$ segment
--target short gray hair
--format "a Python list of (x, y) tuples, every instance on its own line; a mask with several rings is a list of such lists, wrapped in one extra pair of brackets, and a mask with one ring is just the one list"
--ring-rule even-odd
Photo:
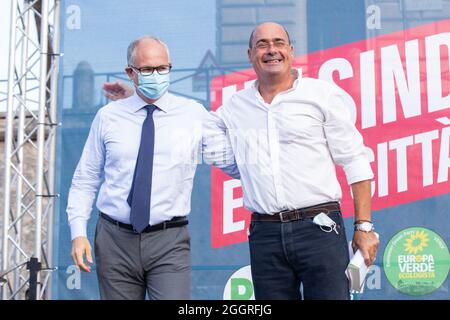
[(127, 64), (130, 65), (134, 63), (134, 57), (135, 49), (139, 43), (143, 40), (147, 39), (151, 39), (156, 41), (165, 47), (168, 56), (170, 61), (169, 47), (168, 49), (168, 47), (165, 43), (158, 38), (153, 36), (148, 35), (144, 35), (132, 41), (129, 45), (127, 51)]

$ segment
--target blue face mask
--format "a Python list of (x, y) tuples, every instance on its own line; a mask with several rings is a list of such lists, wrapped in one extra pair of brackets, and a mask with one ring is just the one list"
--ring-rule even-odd
[(137, 89), (146, 97), (153, 100), (158, 98), (162, 96), (167, 90), (169, 86), (170, 82), (170, 73), (161, 75), (155, 70), (153, 74), (145, 76), (138, 73), (138, 84)]

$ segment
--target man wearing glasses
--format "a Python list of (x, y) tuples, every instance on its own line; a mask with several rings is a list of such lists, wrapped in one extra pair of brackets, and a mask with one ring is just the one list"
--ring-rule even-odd
[[(251, 86), (236, 93), (213, 114), (216, 127), (231, 135), (231, 148), (236, 159), (241, 178), (245, 207), (252, 212), (249, 233), (249, 245), (253, 285), (256, 299), (349, 299), (349, 287), (345, 271), (350, 260), (343, 220), (340, 210), (341, 188), (336, 177), (335, 163), (343, 168), (352, 190), (355, 210), (355, 230), (352, 243), (354, 249), (360, 249), (367, 266), (373, 265), (379, 242), (374, 234), (371, 219), (371, 202), (370, 181), (373, 175), (361, 136), (352, 122), (345, 93), (337, 86), (321, 80), (301, 77), (292, 67), (294, 52), (287, 31), (279, 24), (269, 22), (256, 26), (249, 39), (248, 57), (257, 75), (257, 81)], [(256, 162), (248, 161), (247, 155), (257, 153)], [(248, 132), (260, 132), (252, 137)]]
[(171, 66), (167, 46), (157, 38), (145, 36), (132, 42), (128, 47), (127, 58), (128, 65), (125, 70), (135, 87), (135, 93), (125, 99), (114, 101), (99, 110), (94, 119), (80, 160), (74, 174), (69, 194), (67, 210), (71, 231), (73, 260), (83, 271), (90, 272), (90, 265), (84, 261), (84, 257), (92, 264), (91, 246), (86, 236), (86, 227), (96, 193), (100, 189), (96, 205), (100, 212), (95, 235), (95, 254), (101, 299), (144, 299), (147, 293), (151, 299), (189, 299), (191, 290), (190, 237), (188, 231), (186, 217), (190, 211), (190, 201), (197, 156), (201, 140), (201, 121), (208, 113), (203, 106), (191, 100), (168, 93)]

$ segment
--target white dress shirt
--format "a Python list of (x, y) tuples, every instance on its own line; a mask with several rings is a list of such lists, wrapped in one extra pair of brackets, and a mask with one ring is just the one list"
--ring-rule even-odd
[(374, 178), (362, 138), (351, 120), (351, 114), (347, 105), (345, 93), (337, 85), (311, 78), (302, 78), (295, 80), (292, 88), (276, 95), (270, 105), (264, 101), (257, 88), (257, 81), (250, 87), (235, 93), (205, 124), (204, 130), (212, 137), (214, 130), (227, 133), (228, 139), (222, 143), (223, 153), (207, 152), (211, 148), (219, 149), (217, 144), (211, 143), (205, 138), (203, 145), (210, 162), (217, 161), (216, 157), (231, 160), (230, 154), (234, 154), (240, 174), (243, 190), (244, 206), (251, 211), (261, 213), (272, 214), (280, 211), (306, 207), (332, 201), (340, 201), (342, 193), (335, 172), (335, 163), (343, 167), (349, 184)]
[[(148, 113), (143, 108), (147, 103), (135, 94), (129, 98), (109, 103), (98, 111), (93, 122), (80, 160), (74, 174), (69, 194), (67, 210), (72, 239), (78, 236), (86, 236), (86, 227), (92, 208), (96, 193), (100, 187), (97, 203), (97, 208), (115, 220), (129, 224), (130, 205), (126, 201), (130, 191), (140, 142), (142, 125)], [(194, 101), (168, 93), (166, 93), (154, 103), (157, 107), (153, 114), (155, 129), (155, 137), (150, 216), (149, 224), (154, 225), (170, 219), (175, 216), (186, 216), (190, 211), (190, 203), (193, 179), (200, 155), (202, 120), (209, 115), (202, 105)]]

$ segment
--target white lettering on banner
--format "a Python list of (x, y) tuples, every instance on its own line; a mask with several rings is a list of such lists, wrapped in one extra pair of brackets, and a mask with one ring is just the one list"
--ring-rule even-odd
[(437, 121), (444, 125), (450, 125), (450, 118), (448, 117), (440, 117), (442, 118), (437, 118), (436, 121)]
[(397, 191), (400, 192), (408, 190), (407, 173), (407, 147), (413, 144), (413, 136), (409, 136), (405, 137), (391, 141), (390, 140), (389, 147), (390, 150), (396, 150), (397, 170)]
[(378, 173), (378, 195), (379, 197), (386, 196), (388, 193), (388, 174), (387, 147), (387, 143), (384, 142), (377, 145), (377, 151), (378, 159), (377, 157)]
[(395, 83), (397, 84), (398, 92), (400, 99), (402, 108), (405, 118), (409, 118), (415, 116), (420, 115), (421, 111), (420, 88), (420, 80), (418, 40), (414, 40), (405, 42), (405, 52), (406, 76), (405, 74), (397, 45), (393, 45), (381, 48), (381, 59), (382, 81), (383, 123), (394, 122), (397, 118), (396, 96)]
[(223, 234), (233, 233), (237, 231), (244, 230), (245, 222), (243, 221), (234, 222), (233, 216), (233, 210), (243, 206), (243, 197), (234, 198), (233, 193), (234, 189), (242, 186), (240, 180), (233, 179), (224, 182), (223, 195)]
[[(420, 144), (422, 156), (422, 183), (424, 187), (434, 183), (433, 176), (433, 157), (437, 152), (432, 153), (432, 141), (439, 138), (439, 130), (433, 130), (427, 132), (419, 133), (413, 136), (408, 136), (393, 140), (377, 144), (377, 167), (378, 173), (376, 183), (378, 190), (378, 198), (389, 195), (390, 176), (388, 172), (388, 163), (394, 163), (397, 177), (397, 192), (408, 191), (408, 162), (416, 161), (409, 156), (408, 148)], [(437, 183), (448, 181), (448, 170), (450, 166), (449, 146), (450, 142), (450, 127), (446, 127), (442, 129), (440, 137), (439, 160), (439, 171)], [(395, 151), (396, 155), (395, 161), (390, 158), (388, 150)]]
[[(425, 42), (427, 81), (428, 107), (429, 112), (450, 108), (450, 93), (445, 97), (442, 96), (442, 82), (441, 57), (441, 47), (446, 47), (448, 53), (450, 50), (450, 33), (442, 33), (426, 37)], [(448, 73), (446, 80), (448, 86)], [(450, 61), (450, 54), (449, 59)]]
[[(333, 82), (333, 75), (334, 71), (338, 71), (340, 80), (347, 79), (353, 77), (353, 71), (351, 63), (347, 60), (342, 58), (337, 58), (326, 61), (322, 66), (319, 71), (319, 79), (330, 82)], [(352, 121), (355, 125), (356, 121), (356, 107), (355, 103), (353, 99), (349, 94), (344, 91), (344, 94), (348, 101), (347, 105), (349, 109), (351, 116)]]
[(440, 149), (438, 178), (437, 182), (439, 183), (443, 182), (448, 181), (448, 170), (450, 167), (450, 157), (449, 153), (450, 141), (450, 127), (447, 127), (442, 130), (441, 139)]
[[(383, 124), (397, 121), (396, 92), (397, 87), (404, 118), (410, 118), (422, 114), (421, 103), (419, 45), (418, 40), (405, 41), (405, 59), (406, 74), (405, 72), (397, 45), (386, 46), (381, 48), (382, 97)], [(428, 106), (428, 112), (450, 108), (450, 94), (442, 98), (442, 77), (440, 48), (444, 46), (450, 51), (450, 32), (427, 37), (425, 42)], [(375, 67), (376, 56), (373, 50), (360, 52), (361, 110), (361, 129), (373, 127), (377, 124), (376, 110)], [(352, 78), (354, 74), (352, 64), (345, 58), (334, 58), (324, 62), (319, 71), (319, 78), (326, 81), (333, 81), (333, 72), (338, 71), (340, 80)], [(237, 90), (236, 85), (222, 87), (222, 100), (224, 104)], [(353, 119), (356, 114), (356, 106), (353, 98), (347, 94), (349, 101)], [(245, 82), (244, 87), (251, 85), (255, 80)]]
[(360, 80), (361, 84), (361, 88), (365, 88), (365, 90), (361, 90), (361, 114), (362, 128), (372, 127), (376, 125), (376, 96), (372, 93), (376, 92), (375, 81), (375, 55), (374, 50), (370, 50), (360, 54), (360, 62), (361, 68), (360, 70), (361, 76)]
[(422, 144), (422, 155), (423, 177), (423, 186), (431, 185), (433, 182), (433, 173), (432, 150), (432, 141), (438, 138), (439, 134), (438, 130), (435, 130), (427, 132), (414, 135), (414, 140), (416, 144)]

